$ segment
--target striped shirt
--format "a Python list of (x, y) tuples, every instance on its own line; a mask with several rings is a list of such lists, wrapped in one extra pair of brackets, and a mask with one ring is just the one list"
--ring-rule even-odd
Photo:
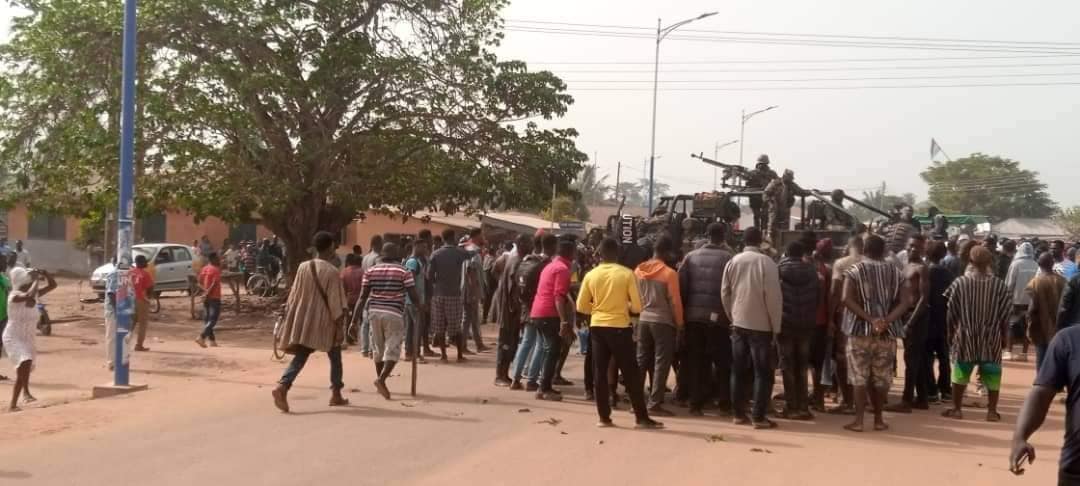
[(363, 282), (363, 289), (370, 289), (368, 304), (369, 311), (380, 311), (390, 313), (399, 316), (403, 315), (407, 288), (415, 288), (415, 282), (412, 273), (403, 266), (395, 263), (378, 263), (370, 268), (364, 273)]
[(1000, 363), (1002, 354), (1002, 336), (1009, 319), (1012, 308), (1012, 295), (1002, 280), (994, 276), (966, 275), (955, 280), (945, 293), (945, 297), (948, 301), (948, 313), (947, 317), (950, 345), (950, 353), (953, 360), (959, 362), (985, 362)]
[[(847, 270), (845, 275), (856, 287), (856, 293), (865, 312), (875, 318), (883, 318), (893, 310), (895, 304), (899, 301), (904, 279), (903, 274), (894, 264), (883, 260), (874, 260), (866, 258), (860, 261)], [(843, 332), (848, 336), (874, 336), (872, 323), (862, 319), (849, 309), (845, 308), (842, 325)], [(903, 321), (897, 320), (890, 323), (887, 332), (890, 337), (903, 338)]]

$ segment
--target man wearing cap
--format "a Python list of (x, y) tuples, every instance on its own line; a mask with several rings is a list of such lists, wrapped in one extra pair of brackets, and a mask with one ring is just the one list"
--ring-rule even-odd
[(794, 181), (794, 173), (790, 170), (785, 170), (782, 178), (773, 179), (765, 189), (764, 195), (768, 210), (768, 233), (766, 238), (775, 248), (779, 243), (779, 231), (786, 229), (790, 226), (790, 207), (795, 204), (795, 196), (807, 194)]

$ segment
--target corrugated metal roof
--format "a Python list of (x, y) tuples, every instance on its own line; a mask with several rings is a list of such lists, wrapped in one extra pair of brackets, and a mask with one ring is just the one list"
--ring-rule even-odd
[(1044, 239), (1066, 239), (1066, 232), (1059, 225), (1049, 218), (1011, 218), (996, 224), (992, 225), (992, 232), (996, 234), (1000, 237), (1016, 238), (1037, 236)]

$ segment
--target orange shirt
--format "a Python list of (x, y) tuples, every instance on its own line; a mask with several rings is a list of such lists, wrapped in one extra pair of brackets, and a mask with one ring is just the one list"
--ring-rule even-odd
[(146, 300), (148, 292), (152, 290), (154, 286), (154, 282), (153, 278), (147, 270), (142, 268), (134, 267), (130, 269), (130, 276), (137, 300)]
[(221, 272), (219, 268), (212, 264), (206, 264), (199, 273), (199, 283), (207, 292), (205, 298), (209, 300), (221, 300)]

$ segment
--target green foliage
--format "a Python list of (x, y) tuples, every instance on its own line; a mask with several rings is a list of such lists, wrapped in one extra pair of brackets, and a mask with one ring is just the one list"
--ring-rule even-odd
[(556, 222), (565, 221), (589, 221), (589, 213), (587, 208), (580, 199), (570, 196), (558, 196), (549, 206), (549, 207), (541, 212), (541, 216), (547, 220)]
[(586, 206), (599, 204), (607, 200), (609, 193), (613, 187), (607, 184), (608, 176), (597, 177), (597, 169), (595, 165), (585, 165), (578, 174), (572, 184), (572, 189), (578, 193)]
[(645, 196), (643, 194), (641, 185), (634, 182), (627, 181), (621, 182), (613, 190), (612, 196), (617, 201), (625, 196), (627, 206), (644, 207)]
[[(140, 3), (136, 165), (138, 206), (143, 213), (166, 207), (186, 208), (198, 217), (217, 216), (234, 223), (258, 218), (287, 243), (290, 254), (301, 254), (315, 230), (337, 231), (361, 211), (393, 206), (407, 213), (419, 210), (468, 211), (491, 207), (542, 208), (550, 198), (550, 186), (567, 187), (587, 157), (574, 146), (574, 129), (542, 128), (530, 119), (561, 117), (573, 101), (561, 80), (548, 71), (530, 72), (523, 62), (498, 60), (494, 52), (502, 37), (499, 13), (506, 0), (435, 2), (428, 0), (310, 0), (295, 2), (268, 0), (146, 0)], [(1, 197), (80, 216), (115, 205), (122, 3), (87, 0), (15, 0), (14, 8), (28, 13), (12, 22), (12, 39), (0, 48), (4, 72), (0, 92), (0, 171), (14, 174), (20, 188)]]
[(1046, 191), (1046, 185), (1039, 180), (1037, 172), (1021, 169), (1019, 162), (997, 156), (975, 153), (970, 156), (947, 162), (935, 162), (922, 173), (921, 178), (930, 185), (929, 196), (933, 204), (946, 213), (974, 214), (989, 216), (993, 222), (1013, 217), (1047, 218), (1057, 213), (1057, 206)]
[(1055, 216), (1055, 220), (1072, 240), (1080, 241), (1080, 206), (1074, 206), (1069, 208), (1064, 209)]

